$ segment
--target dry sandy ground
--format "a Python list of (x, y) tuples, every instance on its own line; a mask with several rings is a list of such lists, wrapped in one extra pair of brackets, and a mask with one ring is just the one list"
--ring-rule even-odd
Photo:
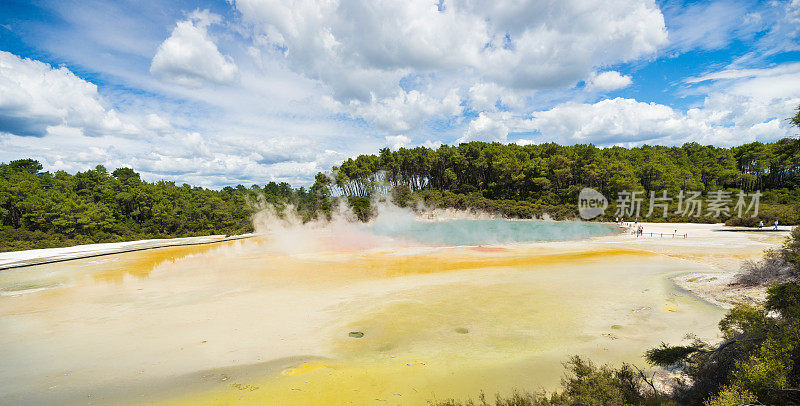
[(157, 248), (205, 244), (252, 237), (252, 233), (234, 236), (216, 235), (167, 239), (155, 239), (131, 241), (115, 243), (90, 244), (67, 247), (5, 252), (0, 253), (0, 270), (35, 265), (91, 257)]
[[(679, 287), (715, 305), (728, 309), (742, 302), (752, 304), (763, 302), (766, 294), (766, 286), (746, 287), (734, 283), (735, 278), (744, 260), (758, 260), (765, 250), (778, 247), (785, 241), (792, 229), (790, 226), (782, 226), (776, 231), (766, 227), (761, 230), (736, 227), (728, 227), (723, 224), (664, 223), (640, 223), (636, 225), (625, 222), (626, 232), (614, 238), (601, 238), (599, 242), (609, 244), (622, 244), (627, 248), (640, 249), (710, 266), (718, 272), (694, 272), (677, 275), (672, 279)], [(640, 224), (643, 228), (643, 234), (638, 236), (633, 232)]]
[[(677, 293), (663, 275), (708, 268), (621, 246), (585, 246), (594, 240), (502, 247), (421, 247), (283, 254), (271, 251), (267, 240), (256, 238), (241, 241), (135, 252), (0, 272), (0, 360), (0, 404), (87, 404), (140, 404), (176, 397), (174, 404), (192, 406), (219, 399), (215, 404), (230, 404), (247, 394), (250, 404), (372, 404), (376, 398), (402, 400), (404, 404), (424, 404), (440, 393), (463, 398), (476, 395), (479, 388), (502, 393), (533, 384), (550, 388), (558, 383), (562, 361), (571, 353), (587, 354), (599, 362), (621, 362), (638, 358), (642, 351), (662, 339), (674, 342), (690, 331), (712, 338), (721, 311), (689, 295)], [(362, 339), (350, 338), (352, 330), (366, 333)]]
[[(604, 363), (636, 359), (656, 338), (676, 343), (686, 331), (714, 334), (721, 309), (676, 292), (664, 275), (671, 276), (678, 286), (722, 308), (746, 297), (757, 298), (757, 291), (731, 294), (727, 282), (745, 259), (757, 259), (765, 249), (781, 244), (787, 232), (726, 232), (722, 225), (645, 223), (643, 236), (624, 233), (584, 240), (552, 242), (505, 247), (413, 247), (405, 249), (320, 252), (312, 245), (309, 252), (272, 253), (262, 239), (134, 253), (0, 272), (0, 282), (21, 289), (0, 297), (8, 335), (0, 337), (0, 358), (14, 368), (0, 369), (0, 392), (9, 391), (8, 404), (24, 399), (30, 404), (82, 399), (90, 392), (95, 401), (107, 404), (128, 394), (152, 394), (154, 400), (167, 392), (206, 388), (207, 379), (224, 387), (175, 402), (188, 405), (211, 399), (231, 400), (245, 392), (259, 405), (267, 397), (281, 396), (285, 404), (322, 404), (321, 400), (350, 399), (355, 390), (366, 390), (362, 399), (401, 395), (410, 404), (431, 399), (431, 388), (472, 397), (477, 381), (493, 390), (509, 390), (505, 371), (515, 371), (545, 386), (568, 353), (583, 352)], [(155, 247), (216, 241), (217, 236), (204, 239), (157, 240), (0, 254), (0, 265), (38, 261), (54, 261)], [(366, 338), (355, 340), (347, 337), (349, 331), (366, 331)], [(308, 234), (286, 240), (307, 245)], [(455, 341), (461, 350), (451, 356), (449, 351)]]

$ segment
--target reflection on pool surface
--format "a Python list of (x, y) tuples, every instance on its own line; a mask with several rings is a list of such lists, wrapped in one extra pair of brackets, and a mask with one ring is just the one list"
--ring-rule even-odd
[[(0, 272), (0, 337), (0, 403), (139, 404), (143, 401), (170, 404), (327, 404), (358, 403), (423, 404), (429, 400), (526, 389), (552, 388), (562, 375), (561, 364), (570, 354), (584, 354), (599, 362), (641, 362), (642, 351), (663, 341), (678, 341), (687, 331), (712, 338), (723, 311), (676, 290), (667, 276), (704, 267), (642, 251), (607, 247), (591, 240), (482, 246), (461, 240), (434, 241), (421, 236), (422, 243), (352, 249), (344, 248), (287, 251), (274, 244), (274, 236), (202, 246), (159, 249), (24, 268)], [(417, 227), (432, 227), (431, 235), (449, 235), (464, 226), (432, 223)], [(421, 233), (400, 230), (391, 235), (406, 240)], [(513, 221), (496, 229), (526, 231)]]

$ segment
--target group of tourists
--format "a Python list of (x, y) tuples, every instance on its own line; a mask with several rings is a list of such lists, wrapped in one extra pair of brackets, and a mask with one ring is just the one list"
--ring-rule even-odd
[[(634, 233), (637, 237), (642, 235), (643, 233), (643, 226), (639, 225), (638, 222), (638, 218), (636, 218), (633, 223), (633, 225), (635, 228)], [(615, 222), (618, 224), (624, 224), (623, 219), (619, 218), (620, 217), (615, 217)]]

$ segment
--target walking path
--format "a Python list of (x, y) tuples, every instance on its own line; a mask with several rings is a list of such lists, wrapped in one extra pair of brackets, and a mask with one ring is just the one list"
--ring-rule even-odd
[(255, 234), (244, 234), (232, 236), (218, 235), (164, 239), (158, 239), (142, 240), (114, 243), (88, 244), (69, 247), (41, 249), (6, 252), (0, 253), (0, 270), (35, 265), (92, 257), (165, 247), (206, 244), (252, 237)]

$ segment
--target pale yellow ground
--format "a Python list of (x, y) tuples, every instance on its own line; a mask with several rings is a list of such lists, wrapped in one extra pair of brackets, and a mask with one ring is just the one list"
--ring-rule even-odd
[[(688, 272), (726, 272), (781, 239), (765, 234), (721, 233), (706, 225), (645, 225), (645, 232), (666, 227), (688, 233), (688, 239), (642, 238), (626, 234), (581, 241), (493, 247), (388, 247), (358, 242), (356, 237), (303, 243), (312, 236), (294, 235), (292, 246), (277, 247), (267, 238), (203, 246), (159, 249), (0, 272), (0, 404), (52, 403), (69, 404), (424, 404), (429, 400), (526, 389), (554, 388), (562, 373), (560, 365), (571, 354), (586, 355), (599, 362), (642, 362), (641, 353), (662, 341), (678, 342), (686, 332), (713, 339), (722, 310), (677, 289), (669, 278)], [(348, 337), (350, 331), (364, 332), (364, 338)]]

